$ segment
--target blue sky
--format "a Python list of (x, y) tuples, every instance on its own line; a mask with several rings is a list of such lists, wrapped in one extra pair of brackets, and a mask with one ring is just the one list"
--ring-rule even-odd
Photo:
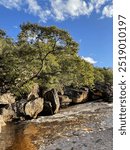
[(0, 0), (0, 28), (5, 30), (9, 36), (16, 39), (19, 32), (20, 32), (19, 25), (25, 22), (31, 22), (38, 23), (45, 26), (49, 26), (54, 25), (60, 28), (64, 29), (70, 33), (71, 35), (80, 45), (79, 54), (83, 59), (92, 63), (96, 66), (103, 67), (112, 67), (112, 53), (113, 49), (112, 36), (113, 38), (112, 31), (112, 27), (113, 22), (112, 13), (113, 9), (111, 0)]

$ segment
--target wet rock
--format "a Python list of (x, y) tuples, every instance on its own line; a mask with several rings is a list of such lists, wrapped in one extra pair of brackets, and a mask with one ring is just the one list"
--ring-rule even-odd
[(58, 95), (56, 90), (54, 89), (53, 89), (49, 91), (44, 94), (44, 101), (51, 102), (52, 108), (54, 114), (58, 112), (60, 107), (60, 103)]
[(32, 100), (26, 103), (24, 108), (24, 112), (26, 116), (28, 116), (32, 118), (36, 118), (39, 113), (43, 110), (44, 100), (42, 98), (38, 98), (33, 100)]

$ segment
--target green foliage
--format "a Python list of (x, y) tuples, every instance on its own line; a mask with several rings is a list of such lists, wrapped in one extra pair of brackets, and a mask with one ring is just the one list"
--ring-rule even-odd
[(110, 68), (95, 68), (94, 71), (94, 79), (95, 77), (94, 82), (97, 83), (102, 83), (107, 84), (107, 83), (112, 85), (113, 83), (113, 70)]
[(6, 36), (6, 33), (0, 29), (0, 88), (0, 92), (4, 91), (9, 90), (15, 94), (15, 95), (19, 96), (25, 93), (29, 93), (34, 83), (38, 83), (44, 90), (55, 88), (59, 89), (65, 86), (81, 87), (87, 85), (91, 87), (97, 82), (112, 82), (112, 72), (110, 69), (102, 68), (96, 68), (91, 64), (82, 59), (78, 55), (78, 45), (72, 38), (69, 33), (65, 31), (53, 26), (49, 27), (45, 27), (35, 24), (28, 23), (21, 25), (21, 31), (18, 37), (18, 42), (16, 43)]

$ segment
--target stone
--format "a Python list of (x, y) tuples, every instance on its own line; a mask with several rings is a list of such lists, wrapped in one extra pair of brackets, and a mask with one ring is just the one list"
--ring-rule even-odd
[(31, 117), (32, 118), (36, 118), (39, 113), (42, 112), (43, 108), (44, 102), (43, 98), (38, 98), (33, 100), (32, 100), (26, 103), (24, 109), (25, 115)]
[(112, 85), (108, 83), (109, 84), (103, 84), (99, 83), (101, 84), (97, 83), (99, 84), (95, 84), (95, 86), (91, 91), (89, 95), (90, 95), (90, 98), (88, 99), (93, 100), (98, 100), (102, 99), (104, 101), (108, 102), (112, 102), (113, 100), (113, 86)]
[(15, 96), (14, 98), (13, 94), (9, 93), (6, 93), (0, 96), (0, 105), (3, 104), (10, 104), (15, 103)]
[(6, 93), (0, 96), (0, 114), (3, 118), (4, 122), (13, 121), (11, 120), (15, 117), (15, 113), (12, 108), (12, 105), (15, 104), (15, 96), (14, 98), (13, 94), (9, 93)]
[(44, 116), (53, 115), (54, 113), (52, 107), (51, 102), (47, 101), (44, 101), (44, 105), (43, 109), (41, 113), (39, 113), (39, 116)]
[(58, 95), (56, 90), (55, 89), (51, 89), (53, 90), (47, 91), (44, 95), (44, 100), (50, 102), (51, 102), (52, 108), (54, 114), (58, 112), (60, 107), (60, 103)]
[(28, 95), (27, 100), (29, 101), (30, 100), (34, 100), (34, 99), (39, 97), (38, 92), (39, 94), (39, 85), (36, 83), (35, 83), (32, 89), (30, 94)]
[(2, 125), (3, 126), (7, 125), (6, 124), (4, 120), (2, 115), (0, 115), (0, 134), (1, 132)]
[(27, 103), (27, 99), (22, 99), (18, 101), (17, 100), (16, 104), (13, 105), (13, 109), (14, 109), (17, 115), (17, 117), (19, 117), (23, 116), (23, 118), (26, 114), (25, 113), (25, 104)]
[(71, 100), (67, 95), (59, 95), (60, 105), (62, 107), (67, 106), (72, 102), (72, 98)]
[(67, 95), (71, 100), (72, 98), (72, 103), (76, 104), (86, 102), (88, 98), (89, 93), (89, 89), (87, 88), (81, 89), (67, 88), (65, 91), (65, 95)]
[(15, 112), (13, 111), (11, 106), (9, 104), (8, 108), (2, 108), (1, 110), (1, 114), (3, 117), (3, 119), (5, 122), (12, 121), (13, 118), (15, 118)]
[(73, 98), (72, 99), (72, 103), (76, 103), (75, 104), (86, 102), (88, 97), (88, 92), (83, 90), (79, 90), (78, 92), (77, 90), (77, 93), (75, 97)]

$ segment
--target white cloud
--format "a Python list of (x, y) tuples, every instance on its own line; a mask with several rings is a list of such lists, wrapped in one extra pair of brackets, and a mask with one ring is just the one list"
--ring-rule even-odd
[(18, 10), (20, 10), (22, 2), (22, 0), (0, 0), (0, 5), (2, 5), (7, 8), (10, 9), (14, 8)]
[(26, 2), (28, 5), (28, 9), (26, 9), (26, 12), (34, 15), (39, 17), (41, 19), (39, 20), (45, 22), (46, 21), (48, 16), (50, 15), (50, 11), (49, 10), (45, 10), (40, 6), (36, 0), (26, 0)]
[(52, 0), (54, 1), (50, 1), (52, 9), (53, 15), (53, 17), (57, 19), (58, 20), (64, 20), (69, 17), (76, 17), (82, 15), (90, 15), (93, 10), (93, 7), (91, 3), (88, 3), (88, 4), (83, 0), (66, 0), (68, 1), (60, 0)]
[(93, 5), (97, 13), (99, 13), (101, 8), (101, 6), (102, 6), (108, 1), (110, 0), (91, 0), (91, 2)]
[(92, 64), (94, 64), (98, 62), (93, 59), (94, 58), (88, 57), (86, 57), (82, 56), (81, 59), (83, 59), (88, 62)]
[[(39, 17), (40, 21), (46, 22), (49, 18), (52, 18), (56, 20), (64, 20), (68, 18), (74, 18), (83, 15), (89, 16), (93, 11), (97, 11), (95, 12), (98, 13), (102, 12), (103, 17), (111, 17), (112, 15), (112, 6), (108, 5), (108, 1), (112, 2), (111, 1), (113, 0), (47, 0), (49, 1), (44, 0), (39, 3), (39, 1), (37, 0), (0, 0), (0, 4), (9, 9), (15, 9), (19, 10), (24, 11), (29, 14)], [(103, 9), (102, 11), (102, 7), (104, 7)]]
[(102, 13), (102, 17), (104, 18), (105, 17), (109, 17), (110, 19), (113, 15), (113, 6), (112, 5), (108, 5), (104, 7)]

